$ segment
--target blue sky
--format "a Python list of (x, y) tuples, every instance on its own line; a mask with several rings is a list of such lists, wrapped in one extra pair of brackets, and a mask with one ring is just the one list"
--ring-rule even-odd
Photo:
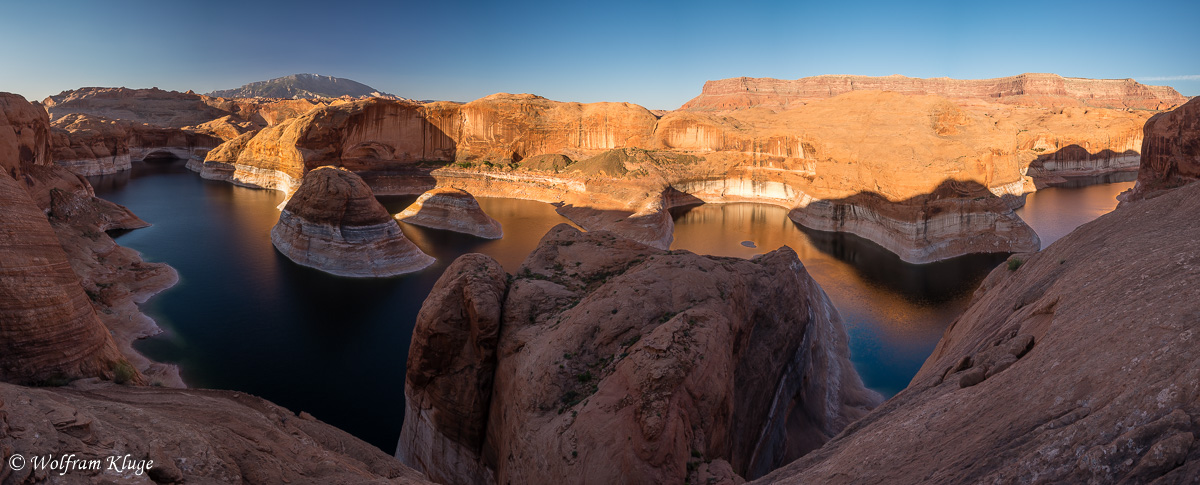
[(299, 72), (311, 72), (349, 78), (404, 97), (466, 101), (497, 92), (528, 92), (563, 101), (630, 101), (654, 109), (674, 109), (698, 93), (705, 80), (744, 76), (792, 79), (819, 74), (906, 75), (916, 77), (990, 78), (1029, 72), (1051, 72), (1076, 77), (1137, 79), (1143, 82), (1173, 86), (1187, 96), (1200, 94), (1200, 1), (960, 2), (740, 2), (562, 1), (540, 2), (412, 2), (300, 1), (264, 3), (246, 2), (17, 2), (0, 8), (0, 89), (36, 99), (83, 86), (151, 87), (206, 92)]

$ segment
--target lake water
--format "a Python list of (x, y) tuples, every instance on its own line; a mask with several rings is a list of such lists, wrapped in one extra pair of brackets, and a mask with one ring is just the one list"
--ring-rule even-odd
[[(506, 199), (479, 199), (483, 210), (503, 224), (505, 238), (496, 241), (402, 224), (405, 234), (439, 262), (420, 273), (382, 280), (360, 280), (336, 277), (295, 265), (273, 249), (269, 237), (283, 194), (201, 179), (178, 162), (134, 165), (134, 170), (91, 179), (99, 196), (126, 206), (154, 226), (118, 235), (119, 244), (141, 251), (147, 261), (167, 262), (180, 272), (180, 283), (142, 305), (166, 332), (135, 345), (151, 359), (179, 364), (189, 386), (237, 390), (259, 395), (295, 411), (306, 411), (392, 453), (402, 424), (404, 368), (415, 317), (426, 295), (447, 265), (462, 253), (480, 252), (494, 257), (512, 273), (547, 230), (565, 220), (546, 203)], [(718, 255), (749, 257), (786, 245), (795, 249), (814, 278), (824, 287), (846, 322), (854, 363), (868, 386), (890, 397), (905, 386), (931, 351), (946, 325), (964, 308), (971, 293), (985, 274), (1006, 258), (1002, 255), (972, 255), (927, 265), (911, 265), (869, 241), (854, 236), (804, 230), (787, 219), (784, 208), (756, 204), (698, 205), (674, 210), (676, 238), (672, 248)], [(1031, 195), (1022, 214), (1047, 240), (1107, 211), (1103, 198), (1125, 189), (1112, 184), (1076, 189), (1051, 189)], [(380, 197), (391, 213), (400, 212), (414, 197)]]

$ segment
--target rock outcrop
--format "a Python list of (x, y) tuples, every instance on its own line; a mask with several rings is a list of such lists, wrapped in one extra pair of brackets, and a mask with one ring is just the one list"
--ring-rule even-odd
[(925, 263), (974, 252), (1026, 252), (1039, 250), (1041, 246), (1039, 237), (1013, 210), (1010, 202), (993, 194), (977, 184), (949, 181), (929, 194), (898, 202), (891, 202), (876, 194), (866, 193), (832, 201), (820, 200), (803, 203), (789, 213), (790, 219), (806, 227), (826, 231), (851, 233), (870, 240), (895, 253), (904, 261), (912, 263)]
[(909, 387), (816, 451), (763, 478), (760, 483), (1159, 483), (1191, 483), (1200, 475), (1200, 369), (1195, 339), (1200, 330), (1200, 233), (1194, 214), (1200, 211), (1200, 184), (1191, 184), (1143, 201), (1125, 205), (1077, 229), (1039, 253), (1017, 255), (986, 277), (965, 313), (952, 323)]
[(483, 212), (478, 203), (472, 195), (462, 190), (445, 187), (441, 187), (425, 192), (411, 205), (394, 217), (399, 220), (416, 225), (465, 233), (488, 239), (500, 239), (503, 233), (500, 223)]
[(1147, 86), (1130, 79), (1091, 79), (1063, 77), (1053, 74), (1028, 73), (1010, 77), (975, 80), (959, 80), (947, 78), (913, 78), (897, 75), (878, 77), (846, 75), (824, 75), (791, 80), (740, 77), (706, 82), (700, 95), (684, 104), (682, 109), (735, 109), (753, 107), (784, 108), (809, 101), (832, 97), (852, 91), (890, 91), (912, 95), (936, 95), (948, 98), (1040, 106), (1086, 106), (1104, 108), (1127, 108), (1160, 110), (1184, 103), (1187, 99), (1169, 86)]
[(208, 105), (200, 95), (161, 90), (156, 88), (142, 89), (86, 87), (48, 97), (41, 102), (55, 120), (69, 114), (82, 114), (114, 120), (124, 120), (169, 128), (180, 128), (204, 123), (231, 114)]
[(1141, 155), (1141, 164), (1136, 185), (1132, 192), (1124, 195), (1125, 200), (1134, 201), (1149, 197), (1159, 191), (1191, 183), (1200, 178), (1200, 98), (1193, 98), (1191, 101), (1172, 111), (1156, 115), (1146, 123)]
[[(0, 244), (3, 262), (0, 266), (0, 381), (32, 383), (92, 376), (113, 377), (113, 368), (124, 360), (106, 329), (99, 319), (70, 264), (49, 221), (22, 186), (6, 174), (0, 174)], [(9, 153), (0, 153), (0, 157), (8, 157)]]
[(347, 170), (333, 167), (322, 167), (307, 174), (303, 183), (282, 210), (279, 221), (271, 231), (272, 244), (283, 254), (296, 263), (340, 276), (361, 277), (386, 277), (421, 270), (435, 261), (405, 237), (398, 225), (359, 176)]
[[(374, 447), (303, 412), (298, 415), (263, 399), (234, 391), (184, 390), (78, 382), (70, 387), (30, 388), (0, 383), (0, 450), (7, 457), (19, 452), (27, 461), (20, 471), (6, 466), (0, 473), (3, 483), (52, 483), (79, 484), (136, 481), (163, 483), (237, 483), (260, 484), (297, 483), (348, 484), (370, 483), (427, 484), (425, 478)], [(73, 453), (78, 460), (102, 460), (100, 469), (36, 470), (33, 457), (60, 456)], [(106, 457), (130, 455), (121, 470), (109, 470)]]
[(790, 249), (783, 248), (750, 260), (699, 256), (685, 251), (664, 251), (601, 231), (583, 233), (565, 224), (551, 230), (510, 281), (496, 262), (482, 255), (465, 255), (446, 270), (420, 312), (411, 347), (406, 382), (407, 416), (396, 456), (443, 483), (676, 483), (710, 476), (760, 475), (819, 446), (878, 402), (878, 396), (864, 388), (849, 361), (845, 332), (835, 309)]

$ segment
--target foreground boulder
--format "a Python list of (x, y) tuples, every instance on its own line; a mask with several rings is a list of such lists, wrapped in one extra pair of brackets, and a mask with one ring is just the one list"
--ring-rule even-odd
[(459, 232), (489, 239), (500, 239), (503, 233), (500, 223), (483, 212), (475, 198), (465, 191), (447, 187), (439, 187), (424, 193), (410, 206), (394, 217), (398, 220), (422, 226)]
[[(6, 458), (20, 452), (28, 465), (18, 471), (6, 466), (0, 471), (0, 482), (7, 483), (219, 483), (274, 484), (290, 483), (357, 484), (364, 483), (429, 484), (423, 477), (374, 447), (305, 413), (297, 414), (257, 397), (230, 391), (168, 389), (79, 382), (69, 388), (30, 388), (0, 383), (0, 450)], [(32, 458), (74, 453), (81, 461), (130, 454), (128, 464), (154, 461), (141, 470), (71, 470), (62, 475), (57, 471), (34, 469)]]
[(407, 366), (406, 419), (396, 454), (407, 464), (443, 483), (677, 483), (764, 473), (819, 446), (878, 402), (879, 396), (865, 389), (848, 359), (845, 333), (836, 310), (790, 249), (783, 248), (750, 260), (701, 256), (685, 251), (668, 252), (600, 231), (583, 233), (565, 224), (550, 230), (511, 281), (496, 262), (483, 255), (465, 255), (447, 269), (419, 313)]
[(271, 231), (272, 244), (283, 254), (296, 263), (336, 275), (355, 277), (385, 277), (421, 270), (435, 261), (405, 237), (397, 224), (360, 177), (346, 170), (333, 167), (321, 167), (305, 176), (302, 184), (281, 212), (279, 221)]
[(1192, 483), (1200, 473), (1200, 351), (1194, 340), (1200, 332), (1200, 267), (1200, 184), (1192, 184), (1134, 204), (1128, 204), (1083, 226), (1039, 253), (1016, 256), (987, 276), (968, 309), (949, 328), (909, 387), (815, 452), (765, 477), (761, 483), (1149, 483)]

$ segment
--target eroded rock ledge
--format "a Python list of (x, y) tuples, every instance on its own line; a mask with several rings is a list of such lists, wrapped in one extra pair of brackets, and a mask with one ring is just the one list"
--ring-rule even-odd
[(699, 256), (685, 251), (664, 251), (601, 231), (583, 233), (565, 224), (551, 230), (512, 278), (493, 259), (477, 254), (461, 256), (445, 271), (419, 313), (407, 365), (406, 418), (396, 456), (442, 483), (655, 483), (706, 482), (709, 477), (757, 476), (820, 445), (878, 402), (879, 396), (865, 389), (848, 359), (845, 330), (835, 309), (790, 249), (782, 248), (751, 260)]
[(309, 173), (300, 187), (282, 210), (279, 221), (271, 231), (272, 244), (283, 254), (296, 263), (340, 276), (361, 277), (386, 277), (421, 270), (435, 261), (405, 237), (398, 225), (359, 176), (347, 170), (333, 167), (321, 167)]

